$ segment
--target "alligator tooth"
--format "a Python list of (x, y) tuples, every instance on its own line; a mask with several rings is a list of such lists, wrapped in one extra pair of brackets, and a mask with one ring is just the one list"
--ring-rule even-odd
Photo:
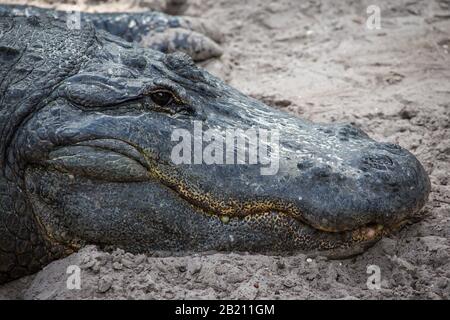
[(367, 227), (366, 228), (365, 233), (367, 238), (372, 239), (370, 238), (374, 238), (377, 234), (378, 233), (383, 230), (383, 226), (379, 224), (376, 224), (378, 225)]
[(227, 224), (229, 222), (230, 218), (230, 217), (226, 215), (222, 215), (221, 217), (220, 215), (220, 221), (221, 219), (222, 223)]
[(371, 239), (372, 238), (376, 235), (376, 230), (374, 228), (370, 227), (368, 227), (365, 232), (366, 232), (366, 234), (367, 238)]

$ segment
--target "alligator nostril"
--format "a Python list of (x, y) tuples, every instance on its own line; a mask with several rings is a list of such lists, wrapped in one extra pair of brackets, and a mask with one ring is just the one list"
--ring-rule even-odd
[(401, 189), (399, 184), (397, 183), (391, 183), (393, 182), (387, 184), (387, 185), (392, 191), (392, 192), (396, 193), (400, 191)]
[(394, 163), (394, 162), (389, 156), (381, 154), (368, 154), (370, 155), (365, 155), (362, 159), (360, 167), (362, 171), (367, 171), (370, 169), (374, 169), (381, 170), (383, 171), (388, 170), (393, 167)]

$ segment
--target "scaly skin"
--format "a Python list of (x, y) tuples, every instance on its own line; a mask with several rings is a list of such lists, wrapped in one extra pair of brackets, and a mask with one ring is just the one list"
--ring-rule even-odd
[[(189, 54), (194, 61), (201, 61), (221, 56), (222, 50), (219, 45), (222, 40), (222, 34), (205, 21), (199, 18), (171, 16), (163, 13), (150, 11), (152, 12), (106, 13), (80, 13), (80, 26), (91, 23), (99, 30), (104, 30), (129, 42), (135, 42), (143, 46), (166, 53), (180, 51)], [(64, 21), (71, 27), (77, 27), (74, 19), (69, 17), (75, 17), (73, 12), (59, 11), (31, 6), (15, 5), (0, 5), (0, 17), (24, 16), (51, 17)]]
[[(27, 18), (1, 18), (0, 23), (0, 128), (2, 139), (0, 145), (0, 283), (35, 271), (51, 261), (76, 250), (85, 244), (112, 245), (133, 252), (168, 251), (172, 253), (208, 250), (266, 252), (317, 252), (332, 257), (341, 257), (359, 253), (386, 233), (397, 229), (424, 205), (430, 189), (429, 180), (422, 166), (412, 154), (396, 145), (375, 142), (359, 129), (346, 124), (314, 124), (271, 108), (237, 91), (198, 67), (184, 53), (166, 54), (131, 44), (87, 25), (80, 30), (68, 30), (64, 24), (52, 19)], [(230, 128), (278, 129), (280, 136), (279, 171), (273, 175), (261, 175), (262, 164), (223, 165), (219, 164), (173, 164), (170, 154), (177, 143), (170, 140), (175, 129), (185, 129), (191, 132), (195, 121), (201, 122), (204, 129), (212, 128), (221, 133)], [(161, 91), (168, 100), (161, 101)]]

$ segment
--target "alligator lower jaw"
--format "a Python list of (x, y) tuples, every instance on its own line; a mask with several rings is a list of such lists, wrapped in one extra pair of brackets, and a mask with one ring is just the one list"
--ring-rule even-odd
[[(380, 224), (376, 224), (372, 223), (358, 227), (358, 228), (341, 231), (333, 231), (329, 230), (319, 229), (304, 221), (292, 216), (283, 212), (274, 212), (277, 214), (283, 214), (288, 216), (296, 221), (296, 222), (314, 230), (320, 233), (332, 235), (347, 234), (351, 234), (352, 239), (356, 242), (365, 242), (372, 241), (388, 234), (392, 232), (401, 228), (406, 222), (406, 221), (387, 228)], [(227, 215), (223, 215), (209, 214), (209, 216), (213, 216), (218, 218), (221, 222), (225, 224), (229, 223), (231, 218), (244, 219), (251, 219), (254, 215), (266, 213), (268, 214), (270, 212), (262, 212), (264, 213), (249, 214), (245, 216), (237, 216), (231, 217)]]
[(196, 212), (218, 219), (225, 225), (229, 223), (231, 219), (250, 220), (256, 216), (259, 215), (274, 213), (278, 215), (284, 215), (296, 221), (296, 223), (301, 224), (319, 233), (334, 236), (345, 235), (350, 234), (352, 239), (355, 243), (365, 243), (374, 241), (399, 229), (407, 222), (407, 220), (399, 222), (400, 223), (386, 227), (381, 224), (373, 223), (366, 224), (353, 229), (343, 230), (331, 230), (323, 228), (318, 228), (312, 225), (303, 219), (297, 214), (292, 214), (288, 211), (271, 210), (269, 211), (256, 211), (252, 213), (229, 215), (231, 214), (207, 210), (206, 207), (196, 201), (192, 201), (181, 194), (177, 193), (179, 197), (183, 199), (194, 208)]

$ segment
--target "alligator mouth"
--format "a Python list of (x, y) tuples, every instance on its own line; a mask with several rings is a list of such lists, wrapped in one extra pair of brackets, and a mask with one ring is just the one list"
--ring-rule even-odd
[[(135, 177), (129, 181), (145, 181), (151, 179), (156, 180), (174, 192), (198, 213), (219, 219), (222, 223), (227, 224), (232, 219), (248, 219), (273, 213), (286, 216), (305, 226), (318, 232), (330, 234), (343, 235), (351, 234), (351, 238), (358, 242), (373, 241), (400, 228), (409, 221), (405, 220), (388, 226), (373, 222), (352, 228), (341, 230), (330, 229), (307, 221), (303, 216), (301, 210), (291, 203), (280, 199), (257, 199), (244, 201), (221, 199), (190, 184), (186, 177), (178, 173), (174, 166), (164, 162), (152, 152), (141, 148), (126, 141), (115, 139), (108, 138), (104, 139), (95, 139), (82, 141), (68, 146), (61, 147), (55, 151), (67, 148), (75, 148), (79, 147), (115, 155), (132, 161), (143, 168), (144, 177)], [(63, 152), (63, 156), (50, 153), (50, 159), (47, 163), (59, 171), (66, 172), (73, 172), (73, 168), (64, 163), (64, 158), (73, 156)], [(98, 180), (109, 180), (110, 178), (90, 176)], [(87, 174), (83, 170), (82, 175)]]

